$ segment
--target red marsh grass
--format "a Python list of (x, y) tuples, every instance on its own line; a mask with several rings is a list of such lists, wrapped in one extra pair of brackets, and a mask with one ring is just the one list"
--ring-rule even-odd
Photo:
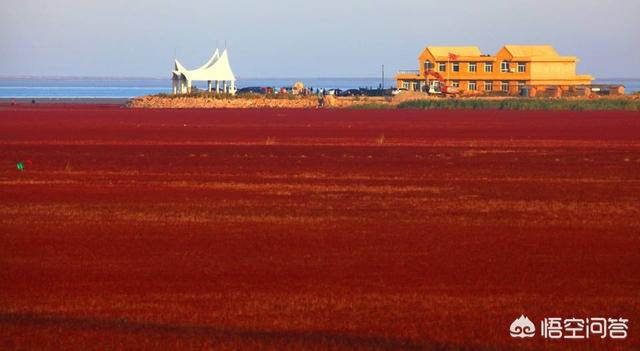
[[(128, 349), (415, 350), (574, 350), (638, 350), (640, 235), (640, 115), (636, 112), (331, 110), (132, 110), (85, 106), (0, 109), (0, 349), (46, 350)], [(523, 313), (536, 322), (545, 317), (624, 317), (631, 320), (628, 339), (575, 341), (513, 340), (507, 331), (511, 322)], [(21, 173), (15, 169), (15, 163), (29, 158), (34, 164)]]

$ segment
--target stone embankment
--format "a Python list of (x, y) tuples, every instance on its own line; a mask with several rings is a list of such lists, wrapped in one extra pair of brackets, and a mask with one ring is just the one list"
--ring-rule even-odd
[[(255, 97), (250, 98), (236, 97), (221, 98), (219, 97), (195, 96), (144, 96), (132, 99), (128, 104), (128, 107), (137, 108), (314, 108), (318, 107), (318, 98), (314, 96), (283, 98)], [(389, 98), (375, 97), (343, 97), (325, 96), (325, 107), (330, 108), (346, 108), (359, 105), (374, 104), (383, 104), (394, 105), (398, 102), (393, 101)]]

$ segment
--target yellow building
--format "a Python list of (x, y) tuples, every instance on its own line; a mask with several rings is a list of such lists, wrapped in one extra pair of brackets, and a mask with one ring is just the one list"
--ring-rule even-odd
[(579, 60), (574, 56), (560, 56), (553, 47), (548, 45), (532, 46), (506, 45), (494, 56), (482, 54), (479, 48), (474, 46), (446, 47), (438, 47), (432, 46), (426, 47), (419, 57), (419, 70), (413, 71), (400, 71), (396, 76), (397, 88), (415, 91), (427, 91), (427, 83), (431, 89), (439, 84), (437, 78), (443, 79), (445, 85), (457, 87), (463, 92), (501, 92), (514, 94), (519, 92), (521, 87), (532, 86), (542, 90), (549, 86), (565, 87), (580, 85), (590, 85), (594, 78), (589, 75), (576, 75), (576, 64)]

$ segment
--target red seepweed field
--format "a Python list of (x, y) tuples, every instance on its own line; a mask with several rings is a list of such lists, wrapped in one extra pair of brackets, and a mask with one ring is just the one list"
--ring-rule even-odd
[[(91, 105), (0, 106), (0, 349), (5, 350), (208, 350), (636, 350), (640, 347), (640, 112), (327, 110), (143, 110)], [(543, 318), (628, 318), (628, 335), (624, 340), (594, 336), (587, 339), (545, 338), (511, 338), (510, 323), (524, 314), (540, 329)], [(28, 160), (22, 172), (15, 165)]]

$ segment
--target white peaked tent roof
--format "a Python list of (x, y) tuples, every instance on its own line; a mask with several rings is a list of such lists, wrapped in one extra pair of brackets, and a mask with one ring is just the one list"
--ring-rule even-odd
[(188, 81), (235, 81), (236, 79), (230, 66), (227, 51), (226, 49), (220, 54), (218, 49), (216, 49), (213, 55), (206, 64), (196, 69), (192, 70), (186, 69), (176, 58), (175, 63), (175, 67), (173, 73), (174, 77), (178, 77), (182, 74)]

